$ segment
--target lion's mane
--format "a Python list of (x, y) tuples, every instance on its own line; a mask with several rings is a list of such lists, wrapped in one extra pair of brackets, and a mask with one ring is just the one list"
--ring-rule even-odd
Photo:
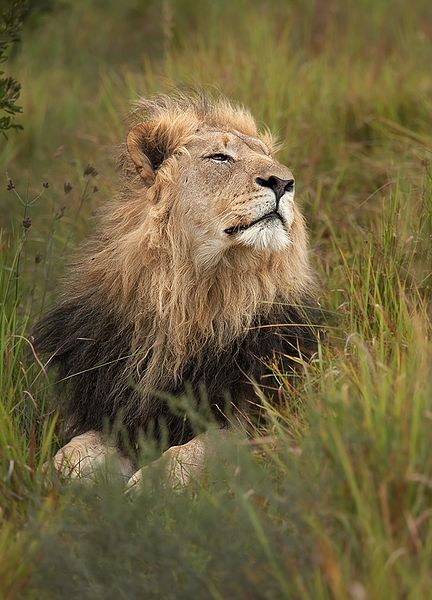
[(158, 166), (158, 177), (145, 193), (152, 211), (143, 210), (143, 180), (131, 161), (125, 145), (120, 151), (121, 186), (117, 198), (104, 209), (99, 230), (80, 252), (67, 282), (62, 301), (35, 326), (35, 348), (48, 356), (49, 365), (57, 365), (69, 436), (100, 429), (120, 418), (133, 442), (140, 432), (164, 422), (171, 444), (186, 441), (191, 435), (191, 428), (181, 414), (172, 411), (161, 394), (179, 396), (186, 388), (199, 399), (205, 393), (216, 419), (224, 419), (227, 396), (243, 411), (245, 401), (254, 399), (252, 385), (262, 385), (269, 394), (279, 387), (275, 378), (269, 377), (268, 364), (277, 361), (281, 372), (291, 372), (299, 357), (308, 358), (315, 351), (316, 339), (314, 327), (309, 326), (312, 286), (303, 227), (293, 228), (293, 250), (261, 256), (249, 248), (236, 248), (209, 270), (199, 270), (191, 259), (187, 245), (175, 220), (169, 218), (168, 203), (161, 201), (173, 193), (178, 155), (201, 125), (230, 129), (271, 142), (269, 134), (260, 135), (250, 113), (223, 100), (212, 102), (199, 95), (195, 97), (160, 97), (140, 102), (133, 114), (133, 121), (152, 121), (154, 138), (147, 141), (154, 152), (152, 159)]

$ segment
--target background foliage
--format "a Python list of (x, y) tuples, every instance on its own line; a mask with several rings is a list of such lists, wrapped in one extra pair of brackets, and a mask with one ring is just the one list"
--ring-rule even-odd
[[(27, 2), (24, 0), (10, 0), (5, 3), (0, 12), (0, 64), (4, 63), (7, 59), (9, 54), (12, 50), (13, 45), (19, 41), (19, 33), (23, 24), (27, 11)], [(6, 137), (5, 131), (12, 129), (19, 129), (20, 127), (15, 121), (15, 116), (22, 110), (16, 103), (19, 97), (20, 91), (20, 85), (16, 80), (11, 77), (3, 77), (4, 71), (0, 70), (0, 133)]]
[[(20, 122), (25, 128), (0, 139), (1, 188), (0, 355), (0, 589), (4, 597), (163, 598), (383, 598), (427, 598), (432, 584), (432, 480), (431, 403), (432, 171), (430, 163), (432, 143), (432, 10), (427, 0), (367, 0), (213, 1), (67, 0), (32, 4), (22, 35), (22, 43), (4, 69), (22, 84)], [(116, 177), (111, 151), (125, 136), (124, 116), (134, 98), (193, 83), (219, 90), (247, 106), (285, 142), (279, 158), (291, 166), (296, 177), (298, 197), (308, 221), (314, 266), (321, 284), (321, 304), (338, 318), (328, 329), (329, 338), (295, 390), (284, 379), (281, 407), (262, 406), (268, 417), (267, 434), (252, 445), (228, 444), (203, 484), (180, 495), (165, 489), (157, 472), (150, 476), (140, 497), (125, 497), (118, 482), (104, 480), (90, 489), (67, 485), (42, 473), (42, 465), (60, 444), (54, 388), (31, 352), (31, 325), (58, 295), (58, 281), (73, 249), (93, 227), (92, 214), (115, 193)]]

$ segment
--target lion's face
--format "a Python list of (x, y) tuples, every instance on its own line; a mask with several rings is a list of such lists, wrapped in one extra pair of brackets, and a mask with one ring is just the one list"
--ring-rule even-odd
[[(147, 221), (153, 213), (157, 221), (162, 212), (167, 218), (167, 235), (183, 246), (184, 241), (190, 247), (197, 266), (204, 268), (217, 264), (226, 253), (243, 253), (248, 248), (253, 251), (253, 255), (296, 252), (303, 257), (305, 253), (305, 237), (303, 220), (294, 202), (294, 180), (291, 171), (273, 158), (268, 135), (259, 135), (254, 122), (248, 113), (225, 104), (214, 107), (202, 115), (186, 106), (184, 111), (170, 112), (162, 103), (155, 115), (135, 126), (128, 135), (127, 144), (129, 155), (141, 177), (142, 192), (150, 201), (150, 207), (143, 204)], [(164, 228), (153, 228), (164, 233)]]
[(228, 248), (236, 246), (249, 246), (258, 250), (281, 251), (290, 245), (290, 233), (296, 212), (294, 208), (294, 180), (290, 170), (273, 159), (268, 148), (261, 140), (233, 131), (227, 132), (208, 129), (201, 132), (186, 147), (187, 152), (182, 152), (178, 158), (177, 186), (178, 190), (175, 217), (183, 220), (183, 225), (193, 240), (201, 262), (212, 262)]

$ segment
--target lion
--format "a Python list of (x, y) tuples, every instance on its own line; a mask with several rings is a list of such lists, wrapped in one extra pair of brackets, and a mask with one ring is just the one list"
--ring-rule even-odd
[[(310, 359), (316, 351), (317, 335), (307, 312), (314, 296), (314, 280), (310, 265), (305, 221), (295, 200), (295, 182), (291, 170), (274, 159), (276, 145), (269, 131), (260, 132), (250, 112), (222, 97), (212, 100), (202, 94), (178, 94), (141, 99), (132, 113), (131, 128), (119, 153), (120, 188), (116, 198), (103, 208), (98, 229), (80, 252), (72, 266), (60, 302), (35, 326), (35, 351), (49, 357), (48, 364), (57, 368), (66, 433), (70, 441), (54, 456), (54, 467), (75, 477), (90, 476), (98, 466), (115, 457), (116, 467), (131, 486), (140, 481), (146, 471), (138, 469), (132, 448), (136, 448), (141, 435), (163, 439), (173, 480), (186, 484), (202, 467), (206, 456), (218, 443), (205, 432), (195, 435), (188, 413), (172, 409), (167, 397), (181, 398), (187, 392), (199, 400), (203, 390), (221, 436), (226, 435), (236, 420), (249, 414), (260, 388), (271, 401), (277, 401), (279, 384), (273, 372), (294, 373), (297, 364)], [(128, 443), (105, 433), (120, 421)]]

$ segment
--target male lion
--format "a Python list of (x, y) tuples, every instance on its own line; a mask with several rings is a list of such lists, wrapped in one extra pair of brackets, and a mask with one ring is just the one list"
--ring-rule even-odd
[[(86, 476), (109, 456), (117, 455), (117, 464), (124, 477), (130, 477), (136, 468), (124, 445), (105, 438), (106, 425), (121, 421), (132, 448), (140, 435), (166, 433), (172, 476), (185, 484), (201, 465), (208, 445), (207, 433), (194, 438), (188, 416), (172, 410), (163, 396), (181, 396), (187, 388), (199, 401), (203, 388), (221, 433), (227, 429), (227, 397), (231, 402), (231, 414), (246, 414), (256, 395), (256, 386), (262, 386), (270, 399), (279, 388), (275, 377), (269, 379), (269, 363), (290, 374), (301, 358), (311, 358), (317, 339), (301, 307), (310, 305), (312, 281), (308, 259), (305, 225), (294, 199), (294, 179), (290, 170), (274, 159), (270, 133), (259, 133), (250, 112), (223, 99), (212, 102), (202, 95), (190, 96), (180, 95), (141, 100), (133, 114), (134, 123), (121, 154), (120, 166), (122, 182), (117, 199), (106, 210), (100, 227), (77, 259), (61, 302), (36, 326), (35, 349), (50, 356), (49, 364), (56, 365), (63, 388), (67, 433), (71, 441), (55, 455), (54, 466), (75, 476)], [(143, 471), (136, 472), (130, 483), (138, 481)]]

